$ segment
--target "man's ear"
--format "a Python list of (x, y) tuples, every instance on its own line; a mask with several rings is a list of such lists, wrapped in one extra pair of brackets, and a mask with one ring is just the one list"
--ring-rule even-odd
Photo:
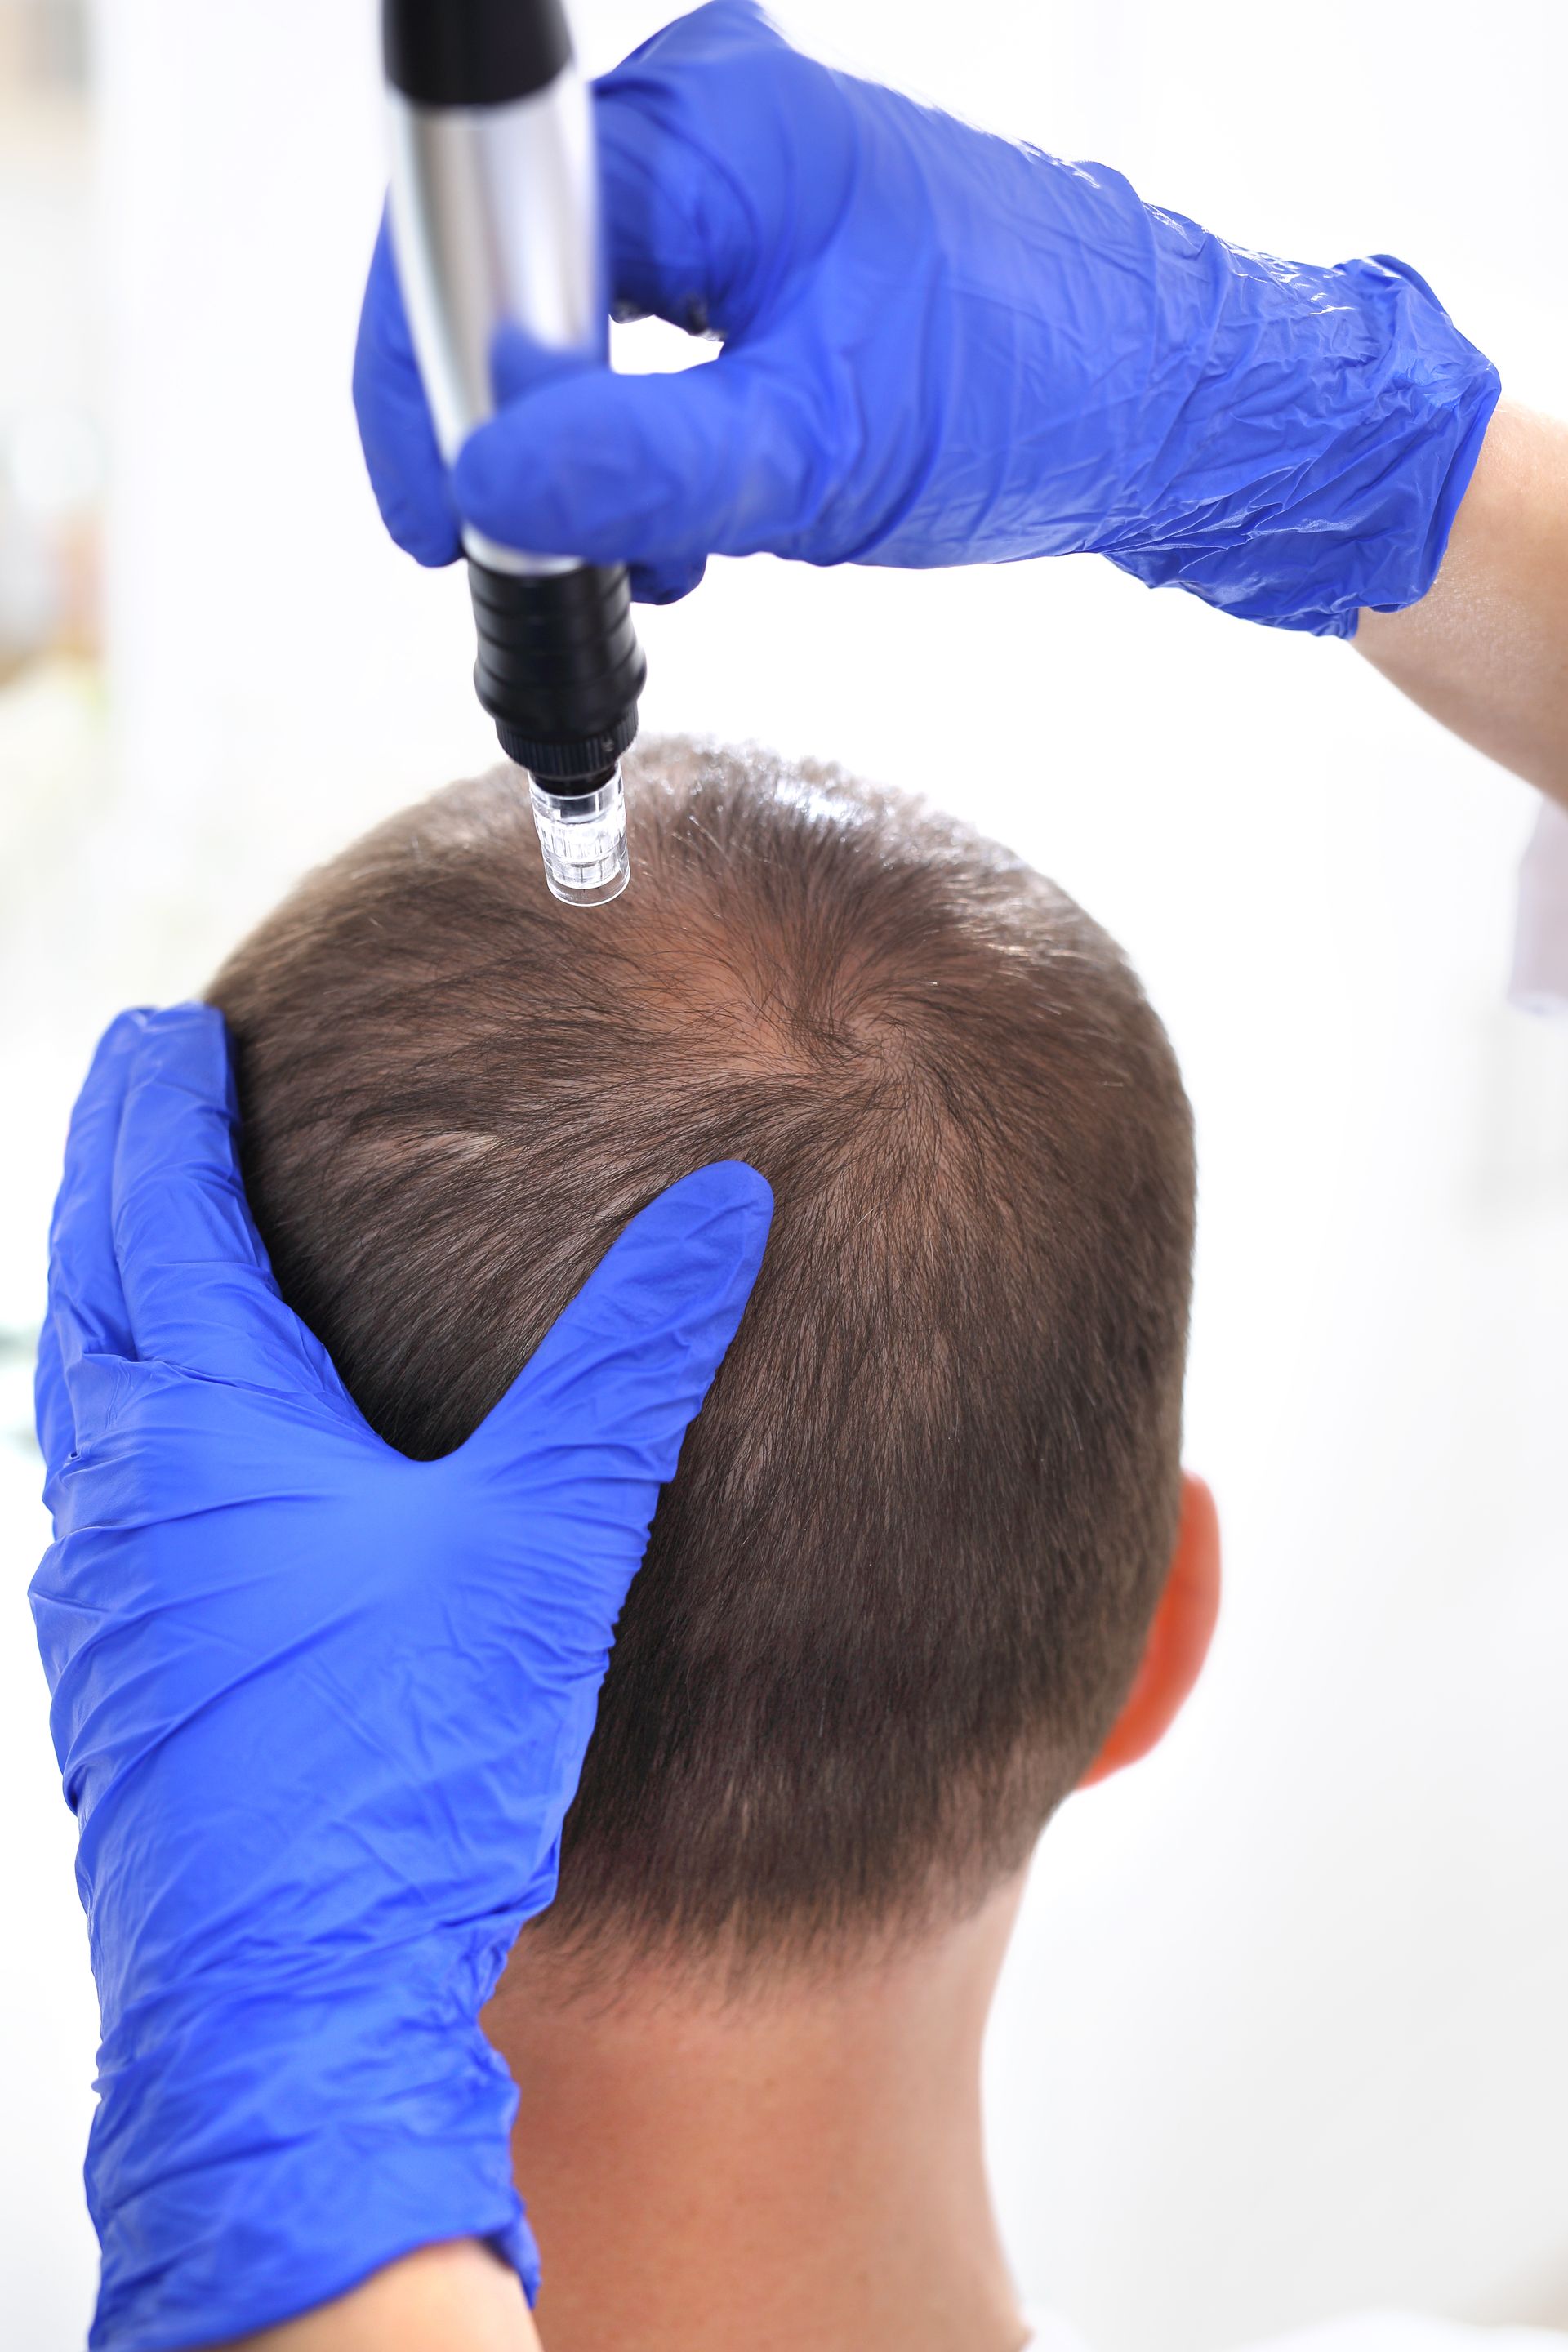
[(1166, 1732), (1194, 1685), (1208, 1652), (1218, 1612), (1221, 1581), (1219, 1526), (1214, 1496), (1204, 1481), (1184, 1473), (1180, 1522), (1170, 1570), (1147, 1639), (1142, 1659), (1124, 1705), (1102, 1748), (1079, 1785), (1087, 1787), (1147, 1754)]

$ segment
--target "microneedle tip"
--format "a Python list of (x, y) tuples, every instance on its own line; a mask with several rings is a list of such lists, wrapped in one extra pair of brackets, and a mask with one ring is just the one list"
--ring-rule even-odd
[(564, 795), (544, 790), (536, 779), (530, 778), (531, 801), (549, 889), (562, 902), (575, 906), (602, 905), (616, 898), (626, 886), (629, 876), (622, 778), (618, 767), (606, 782), (591, 791)]

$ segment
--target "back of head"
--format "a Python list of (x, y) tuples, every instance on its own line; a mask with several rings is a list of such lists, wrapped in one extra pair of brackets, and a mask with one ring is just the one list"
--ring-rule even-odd
[(384, 825), (307, 881), (234, 955), (211, 990), (237, 1041), (247, 1185), (284, 1293), (328, 1347), (371, 1423), (410, 1454), (439, 1454), (479, 1423), (626, 1219), (674, 1178), (720, 1158), (749, 1160), (774, 1187), (775, 1224), (754, 1297), (661, 1504), (622, 1622), (566, 1843), (550, 1934), (591, 1946), (770, 1956), (849, 1947), (964, 1907), (1016, 1866), (1100, 1742), (1130, 1682), (1173, 1542), (1193, 1204), (1190, 1117), (1166, 1037), (1112, 942), (1052, 885), (959, 826), (839, 777), (669, 741), (630, 764), (634, 887), (608, 909), (568, 912), (545, 893), (526, 801), (506, 772), (450, 789)]

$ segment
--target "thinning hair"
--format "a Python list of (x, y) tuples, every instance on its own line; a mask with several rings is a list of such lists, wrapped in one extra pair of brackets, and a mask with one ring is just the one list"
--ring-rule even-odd
[(775, 1223), (752, 1301), (658, 1507), (647, 1557), (626, 1605), (564, 1848), (549, 1932), (584, 1945), (805, 1951), (897, 1932), (971, 1904), (1016, 1867), (1097, 1749), (1131, 1682), (1174, 1543), (1194, 1199), (1191, 1119), (1169, 1041), (1114, 943), (1058, 887), (961, 825), (828, 770), (669, 740), (628, 764), (634, 885), (609, 908), (568, 912), (549, 897), (515, 771), (454, 786), (390, 821), (310, 877), (233, 955), (210, 990), (237, 1041), (247, 1184), (285, 1296), (325, 1343), (371, 1424), (409, 1455), (437, 1456), (479, 1424), (625, 1222), (670, 1181), (719, 1158), (748, 1160), (774, 1188)]

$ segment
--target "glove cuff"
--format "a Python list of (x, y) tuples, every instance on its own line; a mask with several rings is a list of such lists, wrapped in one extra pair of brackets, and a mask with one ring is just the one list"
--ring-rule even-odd
[[(487, 2241), (517, 2272), (531, 2303), (538, 2288), (537, 2254), (510, 2175), (510, 2130), (518, 2095), (504, 2066), (472, 2021), (451, 2026), (395, 2015), (390, 2001), (337, 2007), (317, 1995), (297, 2001), (229, 2002), (221, 2016), (208, 2008), (190, 2033), (161, 2033), (153, 2048), (140, 2048), (123, 2025), (105, 2046), (87, 2168), (89, 2205), (102, 2244), (102, 2271), (91, 2352), (174, 2352), (269, 2326), (344, 2294), (380, 2268), (425, 2244), (467, 2238)], [(279, 2033), (282, 2010), (298, 2011), (305, 2031), (287, 2039)]]
[(1461, 333), (1420, 275), (1393, 257), (1377, 256), (1316, 271), (1226, 247), (1226, 324), (1210, 347), (1224, 361), (1189, 394), (1173, 442), (1183, 451), (1180, 478), (1142, 488), (1137, 514), (1097, 538), (1096, 549), (1151, 586), (1173, 583), (1241, 618), (1324, 635), (1353, 636), (1361, 609), (1399, 610), (1423, 598), (1434, 582), (1501, 390), (1498, 370)]

